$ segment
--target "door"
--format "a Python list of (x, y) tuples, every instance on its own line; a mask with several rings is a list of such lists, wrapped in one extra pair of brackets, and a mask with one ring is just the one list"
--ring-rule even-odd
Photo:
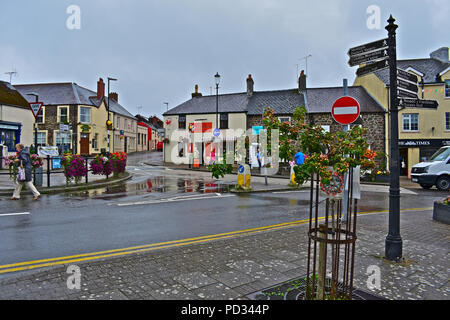
[(400, 148), (399, 151), (400, 155), (399, 162), (400, 175), (403, 176), (408, 176), (408, 148)]
[(80, 154), (85, 155), (89, 155), (89, 134), (87, 133), (81, 133), (80, 140)]

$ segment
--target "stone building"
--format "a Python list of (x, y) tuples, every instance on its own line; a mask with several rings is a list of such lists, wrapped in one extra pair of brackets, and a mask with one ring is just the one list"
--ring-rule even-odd
[[(306, 88), (306, 75), (301, 73), (298, 88), (292, 89), (268, 91), (254, 91), (254, 81), (250, 74), (246, 81), (247, 87), (247, 92), (218, 95), (218, 112), (216, 112), (216, 95), (204, 96), (197, 92), (193, 93), (191, 99), (164, 113), (166, 133), (169, 140), (165, 148), (165, 161), (170, 162), (170, 155), (174, 154), (184, 148), (182, 141), (173, 141), (169, 139), (174, 132), (188, 130), (188, 124), (195, 123), (196, 131), (200, 127), (202, 133), (212, 132), (216, 127), (220, 130), (239, 129), (245, 130), (250, 129), (256, 130), (262, 127), (264, 110), (268, 107), (272, 108), (275, 114), (281, 122), (291, 121), (293, 113), (298, 106), (305, 106), (311, 124), (322, 125), (325, 130), (337, 131), (346, 129), (333, 120), (331, 113), (333, 103), (344, 94), (342, 87), (322, 88)], [(348, 88), (349, 94), (360, 102), (361, 116), (354, 125), (362, 125), (368, 129), (367, 137), (372, 149), (385, 152), (385, 108), (378, 103), (362, 86), (353, 86)], [(209, 157), (206, 153), (211, 152), (210, 142), (204, 142), (199, 156), (202, 164)], [(187, 147), (188, 152), (193, 150)], [(255, 147), (250, 153), (254, 153)], [(222, 135), (226, 136), (226, 132)]]

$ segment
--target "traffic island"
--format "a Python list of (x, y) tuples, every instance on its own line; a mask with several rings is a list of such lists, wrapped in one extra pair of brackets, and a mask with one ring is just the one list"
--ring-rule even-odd
[[(70, 192), (77, 191), (82, 191), (101, 188), (118, 184), (122, 183), (128, 180), (133, 176), (128, 172), (124, 172), (116, 177), (112, 177), (107, 179), (96, 180), (96, 181), (85, 184), (66, 185), (51, 187), (38, 188), (38, 191), (42, 194), (53, 194)], [(0, 190), (0, 196), (10, 195), (13, 193), (14, 189)], [(24, 187), (22, 194), (29, 195), (32, 193)]]

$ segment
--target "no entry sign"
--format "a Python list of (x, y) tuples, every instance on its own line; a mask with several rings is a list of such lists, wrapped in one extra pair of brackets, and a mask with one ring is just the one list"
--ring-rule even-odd
[(333, 104), (332, 109), (332, 115), (334, 120), (339, 123), (345, 125), (353, 123), (360, 115), (360, 106), (357, 100), (349, 96), (345, 96), (340, 98)]

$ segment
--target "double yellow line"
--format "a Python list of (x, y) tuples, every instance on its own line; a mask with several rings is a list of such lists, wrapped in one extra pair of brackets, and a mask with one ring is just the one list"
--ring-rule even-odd
[[(167, 248), (177, 247), (207, 242), (215, 240), (230, 238), (243, 235), (248, 235), (266, 231), (275, 230), (309, 223), (309, 219), (305, 219), (284, 223), (230, 232), (218, 234), (165, 242), (118, 249), (109, 250), (69, 256), (37, 260), (10, 264), (0, 266), (0, 274), (34, 269), (72, 263), (80, 262), (127, 255), (141, 252), (145, 252)], [(403, 209), (400, 211), (418, 211), (431, 210), (432, 206), (427, 208), (421, 208)], [(374, 213), (386, 213), (390, 210), (381, 210), (383, 211), (359, 212), (358, 215)], [(319, 221), (325, 220), (325, 217), (320, 217)]]

